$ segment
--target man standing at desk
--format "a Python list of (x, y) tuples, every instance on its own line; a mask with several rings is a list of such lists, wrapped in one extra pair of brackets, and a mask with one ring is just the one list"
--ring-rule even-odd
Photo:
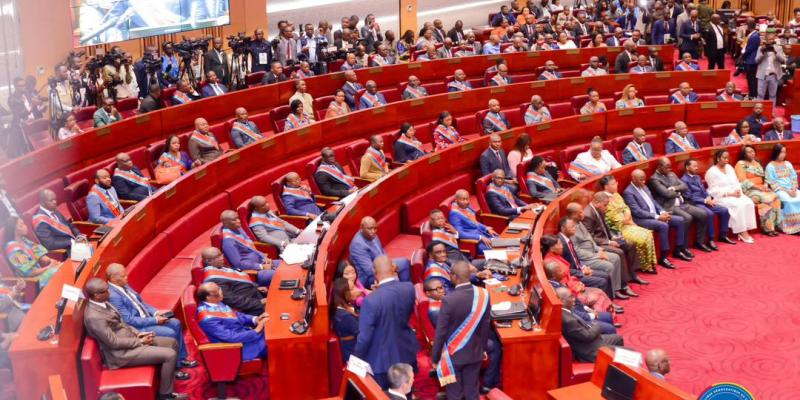
[[(376, 290), (364, 299), (359, 320), (359, 332), (355, 349), (353, 354), (369, 363), (374, 373), (375, 380), (385, 391), (389, 386), (387, 374), (389, 367), (397, 363), (406, 363), (416, 368), (416, 356), (418, 345), (415, 335), (408, 322), (415, 306), (415, 290), (411, 282), (398, 282), (392, 262), (387, 256), (381, 255), (374, 260), (374, 275), (379, 284)], [(467, 269), (467, 282), (469, 282), (469, 273)]]
[(438, 318), (435, 338), (432, 350), (432, 360), (435, 365), (440, 384), (446, 387), (447, 399), (460, 399), (475, 400), (479, 399), (479, 373), (490, 329), (490, 300), (488, 290), (470, 284), (470, 267), (468, 263), (460, 261), (454, 264), (451, 273), (451, 278), (455, 286), (454, 290), (444, 298)]
[[(377, 223), (374, 218), (367, 216), (362, 219), (359, 232), (353, 238), (349, 246), (350, 258), (358, 273), (358, 278), (367, 289), (380, 280), (377, 276), (373, 274), (373, 264), (379, 256), (385, 256), (386, 253), (382, 246), (380, 239), (377, 235), (378, 228)], [(403, 258), (396, 258), (390, 260), (396, 269), (397, 275), (400, 281), (406, 282), (410, 281), (410, 260)]]

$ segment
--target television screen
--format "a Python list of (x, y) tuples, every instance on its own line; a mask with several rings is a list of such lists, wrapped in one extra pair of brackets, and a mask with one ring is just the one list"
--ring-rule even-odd
[(73, 43), (75, 47), (114, 42), (162, 34), (166, 34), (229, 24), (230, 20), (229, 0), (71, 0), (73, 27)]

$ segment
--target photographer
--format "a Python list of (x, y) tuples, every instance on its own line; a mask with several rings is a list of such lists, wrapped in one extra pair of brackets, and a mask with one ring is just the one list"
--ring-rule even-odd
[(204, 62), (203, 59), (205, 54), (208, 50), (208, 46), (210, 37), (204, 39), (196, 40), (192, 38), (188, 39), (184, 37), (182, 41), (178, 43), (172, 44), (173, 51), (177, 53), (176, 57), (178, 60), (179, 80), (187, 81), (192, 86), (197, 87), (202, 79)]
[(302, 61), (307, 61), (316, 74), (320, 74), (324, 73), (324, 66), (320, 63), (321, 59), (321, 51), (328, 46), (328, 41), (326, 37), (322, 35), (316, 34), (312, 24), (306, 24), (304, 27), (304, 31), (298, 40), (297, 49), (298, 58), (305, 59)]
[(50, 99), (53, 105), (51, 112), (53, 118), (61, 118), (63, 114), (70, 113), (76, 108), (80, 106), (80, 103), (76, 103), (76, 96), (75, 89), (70, 79), (70, 73), (66, 65), (60, 63), (54, 67), (54, 76), (47, 81), (50, 86)]
[(250, 56), (251, 72), (269, 71), (270, 65), (273, 58), (272, 50), (272, 46), (270, 42), (266, 40), (263, 29), (255, 29), (253, 40), (248, 44), (248, 52)]
[(786, 57), (781, 46), (775, 45), (775, 35), (774, 30), (770, 30), (765, 36), (756, 53), (756, 61), (758, 65), (756, 72), (756, 78), (758, 82), (758, 100), (772, 100), (774, 106), (780, 82), (783, 76), (782, 64), (786, 62)]
[(161, 57), (161, 73), (165, 80), (172, 84), (176, 83), (178, 81), (180, 73), (180, 66), (178, 58), (175, 56), (174, 51), (173, 43), (169, 41), (163, 44), (162, 49), (164, 54)]
[(213, 71), (223, 84), (229, 85), (231, 76), (229, 62), (227, 53), (223, 51), (222, 47), (223, 45), (223, 40), (219, 37), (215, 37), (213, 40), (213, 49), (207, 52), (204, 56), (204, 70), (206, 74)]
[(119, 53), (113, 53), (109, 55), (111, 62), (103, 67), (102, 74), (103, 85), (106, 89), (105, 98), (110, 98), (116, 100), (135, 97), (138, 95), (138, 87), (135, 75), (130, 64), (132, 60), (130, 53), (125, 54)]
[(143, 58), (134, 64), (133, 68), (139, 88), (138, 99), (144, 99), (148, 96), (150, 87), (154, 85), (165, 88), (166, 84), (160, 76), (161, 66), (161, 61), (158, 55), (156, 46), (149, 45), (145, 47)]

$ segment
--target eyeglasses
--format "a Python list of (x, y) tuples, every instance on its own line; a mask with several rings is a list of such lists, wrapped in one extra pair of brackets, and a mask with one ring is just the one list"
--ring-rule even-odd
[(444, 287), (443, 286), (439, 286), (437, 287), (431, 288), (426, 291), (428, 292), (432, 292), (441, 290), (442, 292), (444, 289)]

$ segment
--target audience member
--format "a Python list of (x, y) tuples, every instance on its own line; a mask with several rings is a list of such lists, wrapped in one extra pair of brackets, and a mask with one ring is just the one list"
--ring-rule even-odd
[(415, 138), (416, 129), (410, 123), (406, 122), (401, 126), (398, 137), (394, 144), (394, 152), (395, 162), (400, 163), (406, 163), (417, 159), (423, 156), (427, 153), (422, 142)]
[(268, 287), (274, 274), (273, 262), (264, 254), (256, 248), (253, 242), (246, 234), (242, 228), (241, 220), (236, 212), (232, 210), (226, 210), (221, 213), (220, 219), (222, 227), (221, 231), (222, 241), (222, 252), (232, 268), (242, 271), (250, 270), (257, 271), (257, 282), (260, 286), (264, 286)]
[(295, 238), (301, 232), (298, 228), (277, 216), (271, 211), (268, 203), (263, 196), (254, 196), (248, 204), (249, 220), (248, 226), (258, 241), (270, 244), (278, 249), (282, 252), (290, 242), (290, 240)]
[(218, 285), (223, 293), (223, 303), (247, 314), (255, 315), (263, 312), (266, 302), (267, 287), (259, 287), (246, 272), (230, 268), (225, 263), (225, 258), (220, 249), (213, 247), (207, 247), (201, 251), (201, 259), (203, 272), (202, 277), (202, 283), (212, 282)]
[(751, 134), (759, 138), (763, 137), (762, 136), (761, 131), (763, 125), (769, 121), (763, 114), (764, 107), (763, 103), (755, 103), (753, 107), (753, 113), (747, 116), (745, 119), (748, 123), (750, 128)]
[(699, 149), (700, 147), (693, 135), (694, 134), (689, 133), (686, 124), (682, 121), (675, 122), (675, 130), (667, 139), (665, 144), (666, 154), (685, 152)]
[(692, 89), (688, 82), (683, 82), (679, 84), (679, 89), (670, 95), (670, 102), (673, 104), (687, 104), (694, 103), (698, 101), (698, 96)]
[[(86, 242), (86, 238), (58, 209), (58, 202), (56, 194), (51, 189), (44, 189), (39, 194), (39, 205), (32, 217), (32, 224), (34, 228), (34, 232), (39, 242), (45, 247), (47, 251), (66, 250), (70, 250), (72, 240)], [(10, 232), (7, 228), (5, 231)]]
[(641, 161), (645, 161), (653, 158), (654, 154), (652, 147), (653, 146), (646, 142), (646, 132), (641, 128), (638, 127), (633, 130), (632, 141), (627, 144), (622, 153), (623, 164), (628, 164)]
[[(354, 235), (349, 247), (350, 259), (355, 267), (360, 281), (364, 287), (372, 288), (373, 284), (381, 282), (377, 275), (373, 273), (372, 265), (378, 257), (387, 255), (377, 234), (378, 230), (377, 222), (370, 216), (362, 218), (359, 232)], [(393, 258), (391, 262), (399, 279), (404, 282), (410, 281), (410, 263), (408, 259), (402, 258)]]
[(353, 304), (359, 309), (363, 303), (364, 298), (373, 291), (364, 287), (358, 277), (358, 273), (355, 267), (346, 258), (338, 263), (335, 278), (344, 278), (348, 283), (352, 292), (353, 290)]
[(465, 139), (461, 137), (453, 125), (453, 116), (447, 111), (442, 111), (439, 116), (437, 122), (437, 126), (433, 133), (433, 137), (436, 151), (445, 149), (451, 145), (463, 142)]
[(205, 98), (223, 95), (228, 92), (228, 87), (220, 81), (215, 72), (213, 70), (206, 73), (206, 85), (202, 89), (202, 96)]
[(591, 325), (587, 323), (582, 319), (574, 315), (572, 311), (575, 303), (575, 298), (568, 288), (563, 287), (557, 289), (556, 293), (561, 301), (562, 305), (562, 334), (569, 344), (572, 350), (573, 355), (578, 361), (587, 362), (594, 362), (601, 347), (610, 346), (622, 346), (624, 342), (622, 337), (616, 334), (602, 334), (600, 325)]
[(787, 148), (782, 144), (776, 144), (773, 148), (769, 163), (766, 168), (766, 182), (769, 186), (779, 198), (782, 206), (781, 211), (781, 220), (780, 227), (782, 232), (788, 234), (795, 234), (800, 232), (800, 196), (797, 191), (798, 185), (797, 174), (792, 164), (786, 160)]
[(736, 101), (740, 101), (744, 100), (743, 96), (737, 92), (736, 86), (734, 82), (731, 81), (727, 82), (723, 91), (716, 97), (716, 101), (727, 102)]
[(89, 221), (96, 224), (106, 224), (122, 215), (125, 210), (121, 204), (115, 189), (112, 185), (112, 177), (106, 169), (98, 169), (95, 174), (95, 185), (92, 186), (86, 198), (86, 204)]
[(568, 171), (569, 175), (574, 179), (578, 181), (582, 181), (593, 176), (604, 174), (613, 169), (621, 167), (621, 165), (608, 150), (604, 150), (604, 144), (601, 137), (596, 136), (591, 141), (589, 150), (580, 153), (576, 156), (575, 160), (571, 162)]
[(704, 38), (705, 46), (705, 54), (708, 59), (708, 69), (712, 70), (716, 68), (721, 70), (725, 70), (725, 56), (728, 45), (727, 35), (725, 34), (720, 15), (715, 13), (713, 14), (705, 32)]
[(343, 92), (344, 91), (347, 104), (351, 110), (356, 108), (355, 97), (358, 92), (364, 88), (357, 80), (358, 78), (355, 71), (349, 70), (345, 70), (344, 75), (346, 81), (342, 88)]
[(242, 343), (242, 360), (262, 359), (267, 357), (267, 350), (263, 332), (264, 326), (268, 320), (268, 316), (265, 312), (255, 316), (236, 311), (229, 306), (223, 303), (224, 295), (220, 287), (215, 282), (207, 282), (199, 286), (197, 290), (197, 298), (200, 303), (197, 307), (197, 319), (202, 330), (212, 343)]
[(757, 92), (759, 100), (772, 100), (773, 106), (776, 105), (776, 98), (783, 76), (783, 66), (786, 62), (787, 58), (783, 51), (783, 47), (775, 44), (775, 33), (767, 32), (764, 38), (764, 42), (759, 46), (755, 56), (755, 60), (757, 64), (756, 76), (758, 88)]
[(547, 106), (546, 107), (540, 95), (533, 95), (529, 106), (524, 116), (525, 122), (527, 126), (543, 122), (548, 122), (552, 120), (551, 114)]
[[(765, 181), (765, 174), (764, 169), (757, 157), (755, 149), (749, 145), (745, 145), (742, 149), (740, 153), (739, 159), (735, 166), (735, 174), (741, 184), (741, 190), (742, 194), (750, 198), (756, 205), (762, 231), (769, 236), (777, 236), (777, 230), (780, 226), (781, 220), (780, 212), (781, 208), (781, 202), (778, 196), (773, 192)], [(706, 181), (710, 187), (711, 183), (706, 178)]]
[(247, 110), (242, 107), (238, 107), (235, 111), (236, 117), (232, 124), (230, 135), (233, 143), (236, 148), (240, 148), (253, 143), (265, 137), (254, 122), (249, 120)]
[(332, 326), (339, 340), (342, 356), (342, 361), (346, 364), (354, 350), (359, 331), (359, 316), (356, 309), (355, 300), (360, 292), (357, 288), (353, 288), (348, 280), (343, 277), (339, 277), (333, 281), (332, 299), (331, 303), (334, 309)]
[[(616, 235), (621, 235), (625, 242), (629, 242), (635, 245), (641, 264), (641, 270), (646, 273), (655, 274), (656, 254), (654, 240), (652, 232), (645, 228), (638, 226), (633, 220), (631, 211), (618, 191), (618, 183), (612, 175), (607, 175), (598, 180), (602, 191), (611, 199), (605, 212), (605, 220), (612, 233)], [(666, 256), (659, 258), (658, 263), (669, 268), (673, 267)]]
[(517, 167), (520, 163), (530, 161), (533, 157), (533, 153), (530, 147), (530, 136), (526, 133), (522, 133), (517, 139), (511, 151), (509, 152), (507, 157), (510, 171), (516, 172), (512, 175), (516, 176)]
[(650, 47), (648, 51), (649, 54), (648, 59), (649, 65), (653, 68), (654, 72), (659, 72), (664, 71), (664, 67), (663, 60), (658, 56), (659, 50), (658, 52), (658, 47)]
[(631, 40), (629, 39), (624, 42), (624, 49), (617, 57), (615, 61), (615, 67), (614, 71), (619, 74), (628, 73), (629, 69), (629, 64), (637, 60), (637, 56), (635, 55), (636, 49), (636, 44)]
[[(160, 366), (160, 385), (158, 391), (158, 399), (189, 399), (187, 394), (173, 393), (175, 379), (184, 380), (189, 379), (189, 375), (183, 371), (175, 372), (177, 357), (178, 345), (174, 339), (156, 336), (154, 332), (140, 332), (123, 321), (120, 315), (108, 301), (110, 296), (108, 284), (101, 279), (96, 277), (89, 279), (84, 288), (88, 302), (83, 315), (86, 333), (97, 341), (106, 366), (111, 369), (144, 365), (151, 365)], [(264, 339), (260, 336), (260, 342), (265, 343)]]
[(139, 113), (142, 114), (158, 110), (164, 108), (164, 104), (161, 98), (162, 91), (160, 85), (156, 83), (150, 85), (148, 93), (140, 102)]
[[(728, 209), (730, 216), (730, 227), (734, 234), (738, 234), (738, 239), (751, 245), (754, 241), (748, 231), (756, 228), (755, 207), (753, 200), (744, 193), (734, 168), (729, 165), (729, 154), (727, 150), (721, 149), (714, 152), (714, 165), (708, 168), (705, 175), (705, 180), (708, 184), (708, 192), (718, 204)], [(764, 221), (766, 214), (773, 214), (771, 210), (765, 213), (760, 210), (759, 215)]]
[[(545, 263), (544, 267), (547, 278), (554, 290), (564, 287), (570, 290), (575, 298), (575, 303), (571, 311), (578, 317), (582, 319), (587, 323), (591, 325), (600, 325), (602, 329), (602, 333), (616, 333), (616, 327), (621, 327), (621, 324), (614, 322), (614, 317), (612, 313), (608, 311), (598, 311), (583, 304), (573, 290), (566, 285), (562, 283), (564, 279), (563, 271), (558, 262), (550, 261)], [(580, 284), (580, 282), (575, 283)]]
[(653, 66), (648, 65), (648, 60), (647, 56), (640, 54), (637, 58), (637, 65), (631, 68), (629, 72), (631, 73), (638, 74), (654, 72)]
[(529, 166), (526, 176), (526, 185), (531, 196), (544, 202), (550, 202), (556, 199), (558, 195), (564, 191), (560, 186), (556, 178), (554, 178), (546, 168), (546, 161), (540, 156), (534, 156)]
[[(203, 71), (205, 71), (207, 80), (209, 77), (209, 73), (214, 72), (214, 77), (219, 78), (218, 83), (227, 84), (230, 82), (231, 76), (228, 55), (223, 49), (223, 41), (221, 37), (215, 37), (212, 41), (212, 49), (208, 51), (204, 54), (203, 67)], [(206, 97), (205, 92), (203, 97)]]
[(305, 80), (297, 80), (295, 84), (295, 92), (289, 100), (290, 105), (296, 100), (300, 100), (303, 106), (303, 111), (306, 118), (311, 122), (315, 122), (315, 116), (313, 106), (313, 99), (311, 95), (307, 92), (307, 86)]
[(429, 43), (424, 49), (426, 52), (416, 57), (416, 61), (430, 61), (434, 60), (439, 59), (438, 53), (435, 45)]
[(264, 76), (261, 81), (262, 84), (272, 84), (287, 81), (288, 79), (284, 73), (283, 66), (280, 62), (275, 61), (270, 64), (270, 70), (266, 72)]
[(322, 195), (340, 198), (344, 197), (357, 190), (358, 188), (355, 183), (355, 179), (347, 175), (341, 165), (336, 161), (333, 149), (329, 147), (324, 147), (321, 152), (321, 162), (314, 175), (315, 181)]
[(697, 59), (699, 55), (699, 51), (702, 40), (701, 26), (698, 20), (698, 13), (696, 9), (692, 9), (691, 11), (687, 8), (687, 13), (689, 14), (689, 18), (683, 22), (677, 22), (678, 26), (678, 36), (680, 40), (679, 47), (681, 53), (689, 53), (693, 59)]
[(409, 79), (408, 83), (405, 88), (402, 94), (402, 97), (404, 100), (417, 99), (428, 96), (427, 90), (420, 84), (420, 80), (416, 76), (412, 75), (407, 79)]
[(736, 244), (727, 237), (729, 226), (730, 214), (726, 208), (718, 205), (718, 201), (709, 195), (704, 186), (698, 173), (699, 165), (697, 161), (693, 159), (688, 159), (685, 163), (685, 173), (681, 179), (687, 186), (686, 195), (686, 201), (704, 210), (709, 220), (708, 228), (709, 246), (712, 250), (717, 250), (713, 241), (715, 237), (715, 229), (712, 218), (715, 214), (719, 219), (719, 224), (720, 228), (718, 237), (719, 241), (729, 244)]
[(208, 122), (203, 118), (198, 118), (194, 121), (195, 128), (190, 137), (188, 143), (188, 148), (190, 156), (193, 161), (195, 166), (208, 163), (218, 158), (223, 154), (222, 149), (213, 132), (211, 132)]
[(414, 371), (411, 365), (404, 363), (398, 363), (393, 365), (388, 369), (387, 373), (388, 389), (384, 391), (389, 400), (405, 400), (411, 393), (414, 381)]
[(11, 217), (6, 220), (4, 230), (5, 234), (4, 241), (5, 257), (17, 276), (34, 279), (39, 290), (45, 287), (62, 265), (48, 256), (48, 249), (28, 238), (28, 228), (24, 221), (18, 217)]
[(725, 146), (743, 143), (744, 144), (751, 144), (762, 141), (761, 139), (755, 136), (750, 133), (750, 126), (747, 120), (740, 120), (727, 136), (722, 140), (722, 145)]
[(387, 104), (387, 102), (383, 94), (377, 91), (377, 86), (374, 81), (371, 80), (366, 82), (366, 89), (361, 95), (359, 102), (359, 109), (364, 109), (383, 106)]
[(785, 130), (785, 120), (781, 117), (775, 117), (772, 122), (773, 122), (773, 128), (764, 135), (764, 141), (775, 141), (792, 140), (794, 137), (792, 130)]
[(77, 121), (74, 114), (66, 114), (66, 118), (64, 122), (64, 126), (60, 127), (57, 136), (59, 140), (65, 140), (72, 137), (85, 132), (78, 126)]
[(580, 115), (590, 115), (596, 113), (607, 112), (606, 106), (600, 99), (599, 92), (593, 89), (589, 89), (588, 93), (589, 99), (580, 109)]
[(112, 123), (120, 121), (122, 117), (118, 110), (116, 109), (115, 105), (115, 101), (111, 98), (105, 98), (103, 101), (103, 106), (96, 110), (93, 116), (93, 126), (96, 128), (102, 127)]
[(486, 250), (491, 249), (491, 239), (498, 236), (494, 229), (478, 221), (477, 214), (471, 207), (469, 193), (463, 189), (458, 189), (455, 194), (455, 201), (451, 204), (448, 219), (458, 234), (458, 238), (478, 241), (477, 247), (478, 254), (482, 254)]

